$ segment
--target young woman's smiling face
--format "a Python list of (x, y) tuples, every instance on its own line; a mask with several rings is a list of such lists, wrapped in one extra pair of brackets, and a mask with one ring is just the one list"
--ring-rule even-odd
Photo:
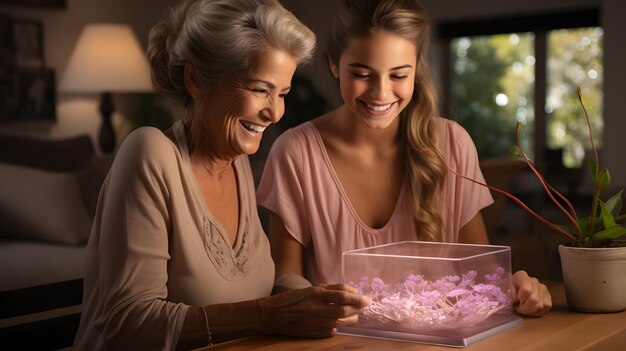
[(413, 43), (399, 36), (386, 32), (381, 32), (365, 37), (352, 39), (347, 47), (341, 55), (338, 64), (331, 63), (331, 69), (334, 76), (339, 78), (341, 94), (347, 107), (355, 118), (371, 128), (386, 128), (394, 122), (400, 113), (409, 103), (413, 94), (414, 88), (416, 60), (416, 49)]

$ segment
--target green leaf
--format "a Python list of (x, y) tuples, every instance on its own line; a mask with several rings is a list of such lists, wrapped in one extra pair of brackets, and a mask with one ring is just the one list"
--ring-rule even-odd
[(577, 219), (577, 223), (581, 228), (587, 225), (588, 221), (589, 221), (589, 217), (588, 216), (586, 217), (581, 217)]
[(599, 176), (597, 182), (598, 189), (601, 190), (605, 189), (610, 185), (611, 181), (610, 173), (609, 173), (608, 169), (605, 168), (600, 171)]
[(605, 227), (603, 224), (603, 220), (602, 216), (600, 216), (594, 219), (593, 224), (591, 227), (589, 224), (590, 218), (591, 217), (587, 216), (586, 217), (582, 217), (577, 219), (577, 222), (579, 226), (583, 232), (583, 236), (588, 236), (594, 232), (590, 232), (596, 228), (600, 228), (604, 229)]
[(626, 228), (621, 225), (616, 224), (597, 233), (593, 236), (593, 240), (604, 240), (615, 239), (621, 236), (626, 234)]
[(604, 226), (604, 228), (608, 228), (612, 227), (617, 224), (616, 223), (613, 216), (610, 211), (606, 208), (602, 202), (600, 202), (601, 213), (602, 219)]
[(578, 217), (576, 221), (583, 234), (585, 234), (588, 224), (589, 220), (589, 216), (585, 216), (587, 217)]
[(614, 218), (619, 216), (621, 212), (623, 201), (622, 194), (623, 190), (620, 190), (619, 192), (615, 194), (605, 202), (603, 203), (606, 208), (610, 211)]
[(588, 167), (590, 171), (590, 175), (591, 174), (594, 186), (596, 185), (596, 172), (597, 164), (594, 158), (590, 157), (588, 157), (587, 160)]
[(509, 146), (509, 155), (510, 159), (515, 160), (517, 160), (522, 159), (521, 152), (518, 146), (514, 145), (510, 145), (512, 146)]

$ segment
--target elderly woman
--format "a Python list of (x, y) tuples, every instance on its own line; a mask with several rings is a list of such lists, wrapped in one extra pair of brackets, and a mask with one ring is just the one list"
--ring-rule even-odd
[(275, 274), (269, 245), (258, 218), (251, 172), (246, 155), (256, 152), (264, 130), (283, 116), (284, 96), (290, 91), (290, 82), (297, 65), (310, 57), (315, 45), (315, 35), (275, 0), (201, 0), (182, 2), (163, 23), (154, 27), (150, 34), (148, 53), (157, 90), (183, 103), (186, 111), (184, 119), (165, 132), (146, 127), (133, 132), (121, 146), (100, 194), (97, 212), (89, 242), (81, 324), (74, 345), (76, 349), (100, 350), (193, 348), (255, 334), (272, 333), (308, 337), (332, 336), (336, 326), (353, 321), (368, 301), (344, 285), (321, 285), (270, 296)]

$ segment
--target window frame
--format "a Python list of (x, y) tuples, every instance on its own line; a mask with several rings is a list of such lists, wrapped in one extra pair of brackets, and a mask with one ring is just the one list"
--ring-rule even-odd
[(435, 26), (439, 46), (441, 87), (442, 85), (441, 103), (443, 115), (450, 115), (449, 103), (450, 97), (450, 78), (451, 40), (462, 37), (481, 36), (526, 32), (534, 33), (534, 46), (535, 54), (534, 111), (535, 118), (533, 151), (535, 156), (534, 165), (544, 165), (544, 150), (546, 146), (546, 114), (545, 110), (547, 89), (547, 35), (550, 30), (579, 28), (586, 27), (601, 27), (600, 10), (596, 7), (550, 13), (530, 14), (515, 16), (502, 16), (486, 18), (438, 22)]

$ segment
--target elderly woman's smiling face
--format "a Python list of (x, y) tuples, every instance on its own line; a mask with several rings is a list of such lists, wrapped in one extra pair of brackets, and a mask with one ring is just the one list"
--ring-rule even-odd
[(285, 51), (274, 49), (267, 49), (257, 54), (251, 61), (251, 67), (237, 78), (225, 79), (219, 82), (211, 89), (194, 94), (194, 118), (199, 119), (194, 125), (203, 130), (194, 130), (194, 133), (202, 133), (201, 139), (208, 142), (213, 153), (222, 158), (233, 158), (242, 154), (253, 154), (258, 150), (263, 131), (272, 123), (278, 122), (284, 113), (284, 98), (291, 88), (291, 80), (297, 65), (296, 58)]

